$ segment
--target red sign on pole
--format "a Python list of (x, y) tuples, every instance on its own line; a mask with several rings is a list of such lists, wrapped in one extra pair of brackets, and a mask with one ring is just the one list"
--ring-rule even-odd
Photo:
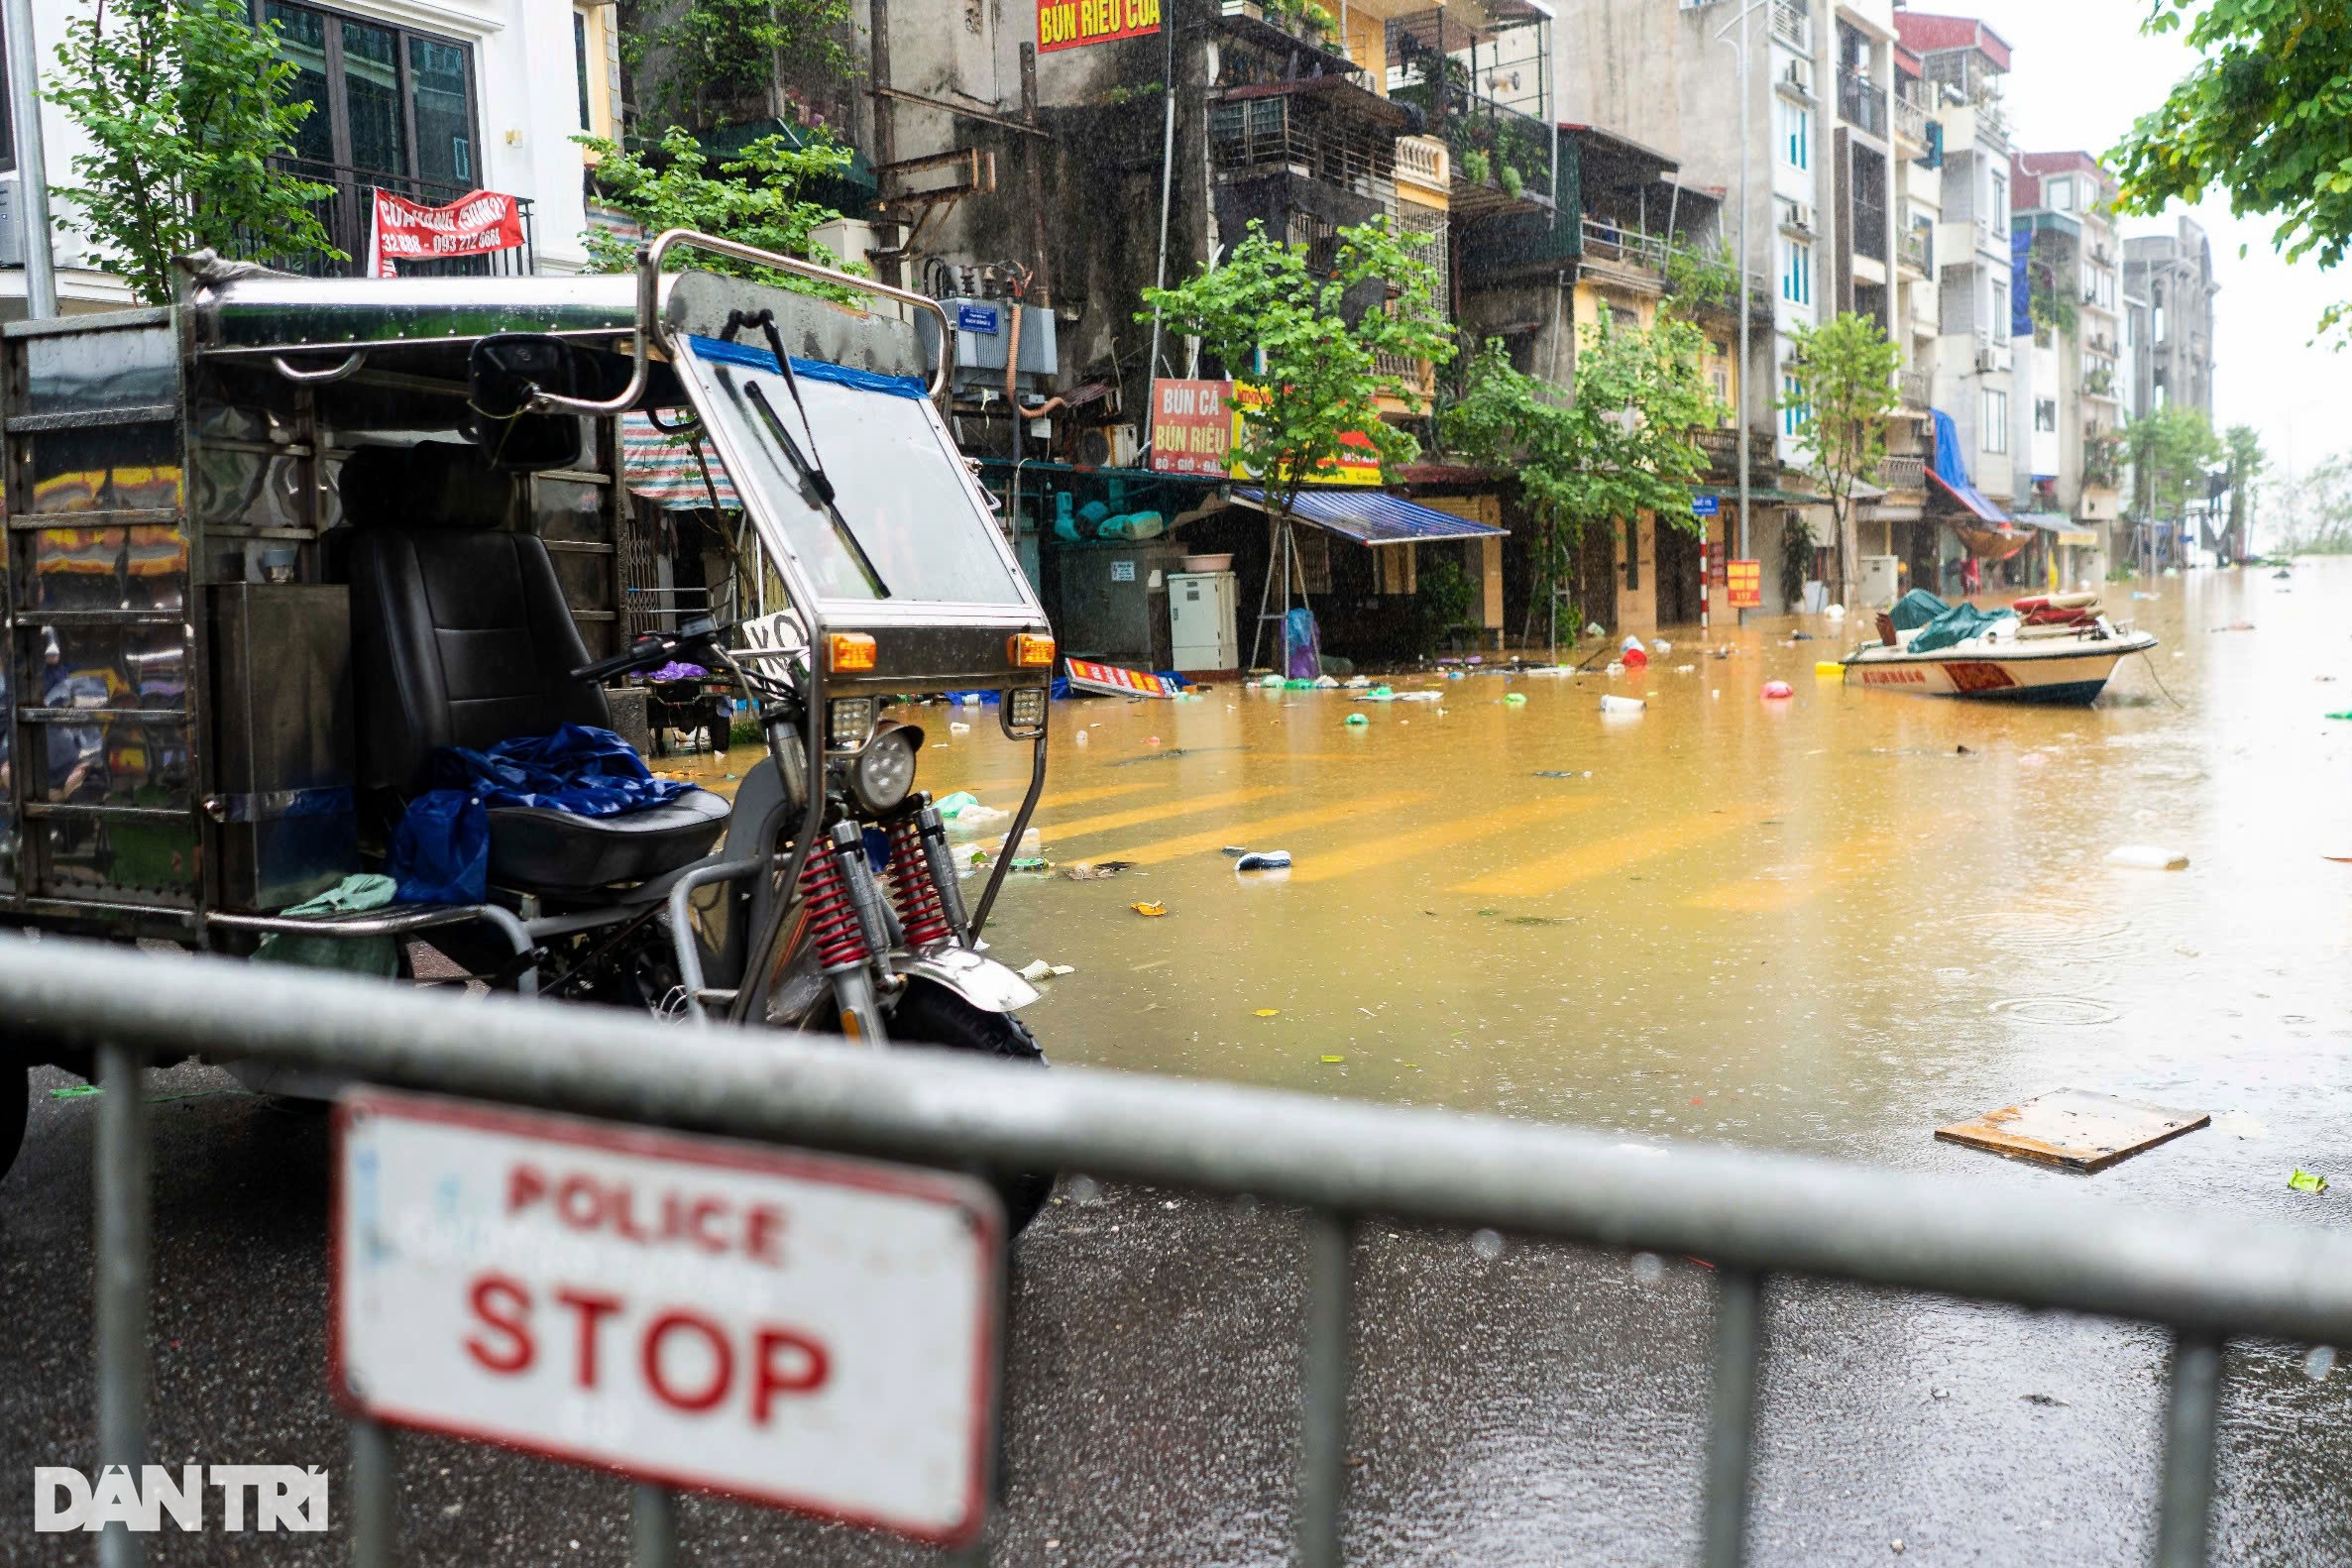
[(1038, 51), (1043, 53), (1152, 34), (1160, 29), (1162, 0), (1038, 0)]
[(1153, 383), (1151, 470), (1160, 473), (1222, 478), (1226, 476), (1234, 428), (1231, 382), (1159, 379)]
[(476, 190), (445, 206), (432, 207), (378, 188), (375, 193), (367, 275), (381, 279), (396, 277), (396, 262), (445, 259), (521, 248), (524, 239), (517, 198), (509, 194)]
[(1728, 603), (1735, 608), (1760, 608), (1762, 602), (1761, 589), (1761, 560), (1734, 560), (1727, 562)]

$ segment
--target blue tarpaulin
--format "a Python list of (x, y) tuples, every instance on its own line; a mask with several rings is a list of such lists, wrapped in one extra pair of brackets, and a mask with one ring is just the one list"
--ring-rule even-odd
[[(794, 375), (807, 380), (834, 383), (857, 390), (922, 400), (929, 396), (928, 385), (920, 378), (895, 376), (794, 356), (791, 362)], [(764, 348), (692, 334), (688, 342), (698, 358), (721, 364), (729, 364), (772, 373), (779, 371), (775, 354)]]
[(1963, 507), (1982, 520), (1998, 523), (2009, 521), (2007, 515), (1973, 486), (1961, 461), (1956, 423), (1946, 411), (1931, 410), (1935, 431), (1934, 463), (1929, 472), (1931, 481)]
[[(1291, 506), (1291, 517), (1368, 545), (1505, 536), (1508, 530), (1463, 518), (1377, 490), (1302, 490)], [(1263, 510), (1268, 505), (1262, 490), (1241, 488), (1234, 493), (1237, 500)]]
[(539, 807), (591, 817), (613, 816), (663, 804), (698, 787), (683, 781), (653, 777), (633, 748), (614, 730), (592, 727), (564, 725), (548, 735), (509, 738), (482, 752), (448, 746), (434, 754), (435, 785), (467, 792), (489, 807)]

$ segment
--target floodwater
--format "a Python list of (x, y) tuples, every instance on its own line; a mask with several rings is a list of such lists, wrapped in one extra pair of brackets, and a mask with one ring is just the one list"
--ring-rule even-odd
[[(1055, 704), (1048, 790), (1036, 819), (1054, 873), (1010, 875), (987, 936), (1002, 958), (1072, 965), (1028, 1015), (1056, 1061), (1266, 1083), (1674, 1137), (1703, 1137), (1981, 1174), (1997, 1161), (1930, 1141), (1933, 1126), (2062, 1085), (2224, 1112), (2268, 1138), (2200, 1135), (2143, 1159), (2194, 1188), (2228, 1142), (2292, 1164), (2297, 1139), (2352, 1112), (2352, 866), (2325, 857), (2352, 854), (2352, 724), (2322, 717), (2352, 707), (2352, 560), (2305, 563), (2286, 582), (2261, 569), (2108, 585), (2106, 610), (2162, 636), (2153, 656), (2126, 660), (2095, 708), (2043, 710), (1850, 689), (1814, 671), (1848, 645), (1826, 617), (1677, 634), (1645, 673), (1397, 678), (1439, 702), (1357, 703), (1351, 694), (1218, 686), (1188, 703), (1080, 699)], [(1017, 807), (1028, 756), (996, 730), (994, 711), (927, 706), (923, 783)], [(2113, 869), (2105, 856), (2128, 843), (2186, 853), (2184, 872)], [(1226, 846), (1291, 851), (1288, 873), (1236, 874)], [(1135, 867), (1109, 880), (1066, 880), (1069, 864), (1118, 859)], [(1604, 716), (1604, 693), (1644, 698), (1640, 716)], [(1794, 686), (1788, 701), (1758, 697), (1773, 678)]]

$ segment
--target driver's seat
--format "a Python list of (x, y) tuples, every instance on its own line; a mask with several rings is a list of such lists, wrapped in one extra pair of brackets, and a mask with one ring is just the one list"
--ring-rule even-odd
[[(511, 476), (489, 467), (469, 445), (428, 443), (413, 447), (363, 446), (343, 466), (340, 489), (345, 517), (352, 525), (349, 566), (359, 783), (404, 799), (431, 787), (432, 754), (444, 745), (483, 749), (507, 738), (548, 733), (566, 723), (609, 728), (610, 713), (600, 686), (570, 676), (590, 660), (542, 540), (506, 527), (515, 497)], [(599, 819), (544, 808), (491, 808), (490, 882), (530, 893), (576, 894), (660, 876), (702, 857), (724, 830), (730, 810), (723, 797), (698, 789), (655, 808)]]

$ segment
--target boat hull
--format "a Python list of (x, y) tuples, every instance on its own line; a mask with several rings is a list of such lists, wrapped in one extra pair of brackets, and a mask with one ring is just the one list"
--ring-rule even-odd
[(2100, 695), (2120, 659), (2154, 646), (2154, 637), (2141, 637), (2084, 648), (2021, 649), (2005, 647), (1996, 652), (1962, 646), (1925, 655), (1858, 653), (1846, 660), (1846, 685), (1920, 695), (2051, 706), (2086, 706)]

